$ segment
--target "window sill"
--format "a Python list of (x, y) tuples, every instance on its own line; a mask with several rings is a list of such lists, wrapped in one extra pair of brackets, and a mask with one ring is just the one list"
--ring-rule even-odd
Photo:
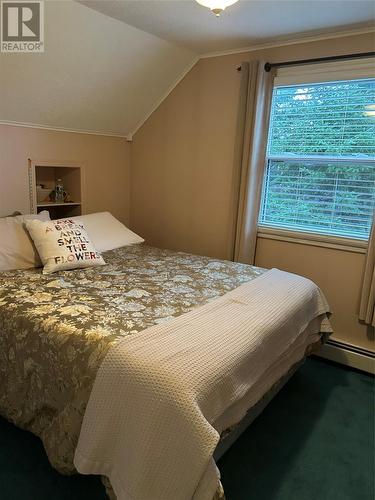
[(307, 245), (316, 246), (364, 254), (367, 252), (368, 241), (359, 239), (332, 236), (328, 235), (308, 232), (296, 231), (287, 230), (283, 229), (264, 226), (258, 226), (257, 237), (265, 239), (269, 239)]

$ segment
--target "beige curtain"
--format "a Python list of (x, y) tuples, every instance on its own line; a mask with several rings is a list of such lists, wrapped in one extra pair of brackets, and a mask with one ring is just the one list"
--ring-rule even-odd
[(359, 319), (370, 325), (375, 326), (375, 218), (374, 216), (369, 241), (367, 253), (364, 273), (362, 289), (360, 306)]
[(254, 61), (241, 63), (241, 82), (237, 139), (235, 154), (234, 199), (234, 215), (233, 244), (232, 254), (233, 260), (250, 264), (254, 264), (257, 230), (257, 223), (261, 198), (261, 190), (265, 166), (265, 159), (270, 107), (272, 95), (274, 72), (265, 72), (263, 61)]

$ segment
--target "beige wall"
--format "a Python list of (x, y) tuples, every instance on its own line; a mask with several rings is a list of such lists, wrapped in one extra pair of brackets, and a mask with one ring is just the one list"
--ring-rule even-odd
[[(232, 199), (233, 152), (235, 143), (240, 77), (235, 68), (243, 61), (250, 58), (277, 61), (317, 57), (374, 50), (374, 39), (372, 33), (354, 36), (287, 46), (234, 55), (217, 57), (200, 60), (136, 134), (132, 145), (131, 192), (131, 223), (134, 230), (146, 238), (150, 244), (223, 258), (229, 258), (233, 203)], [(326, 293), (334, 311), (333, 321), (336, 332), (336, 337), (356, 345), (372, 349), (373, 343), (368, 337), (367, 328), (357, 322), (356, 314), (364, 255), (267, 240), (261, 240), (258, 245), (257, 263), (266, 267), (274, 266), (308, 276), (318, 282)]]
[(269, 268), (276, 267), (291, 272), (306, 276), (318, 284), (324, 292), (330, 305), (332, 313), (332, 322), (335, 332), (333, 336), (335, 340), (341, 341), (374, 351), (374, 329), (358, 323), (357, 314), (359, 309), (360, 291), (365, 255), (347, 251), (273, 240), (258, 237), (256, 257), (256, 265)]
[(130, 150), (129, 143), (122, 138), (76, 133), (54, 131), (32, 128), (0, 125), (0, 216), (9, 214), (16, 210), (26, 213), (30, 211), (28, 188), (28, 159), (47, 160), (67, 160), (83, 162), (85, 169), (85, 180), (84, 187), (86, 213), (108, 210), (126, 224), (129, 220), (129, 173), (130, 169), (129, 156)]

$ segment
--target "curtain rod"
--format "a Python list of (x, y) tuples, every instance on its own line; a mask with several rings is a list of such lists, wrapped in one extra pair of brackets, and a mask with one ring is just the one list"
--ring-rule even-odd
[[(266, 62), (264, 68), (267, 73), (274, 67), (279, 67), (292, 66), (306, 64), (312, 64), (321, 62), (325, 62), (339, 60), (352, 59), (356, 59), (375, 56), (375, 51), (371, 51), (373, 52), (368, 52), (342, 55), (317, 58), (299, 60), (279, 62), (280, 63), (272, 63)], [(241, 71), (241, 66), (237, 67), (237, 71)]]
[(359, 53), (342, 55), (317, 58), (307, 59), (302, 60), (288, 61), (276, 63), (271, 63), (267, 62), (264, 67), (265, 71), (268, 72), (274, 67), (279, 67), (292, 66), (306, 64), (312, 64), (322, 62), (350, 59), (356, 59), (368, 57), (375, 56), (375, 52), (373, 51), (371, 52)]

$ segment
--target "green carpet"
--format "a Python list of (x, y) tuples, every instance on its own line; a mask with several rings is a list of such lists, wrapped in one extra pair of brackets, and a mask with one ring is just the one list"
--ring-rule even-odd
[[(224, 488), (228, 500), (374, 500), (374, 382), (372, 377), (315, 359), (309, 359), (305, 364), (274, 399), (262, 414), (241, 437), (219, 462)], [(64, 477), (53, 470), (49, 464), (40, 441), (31, 434), (18, 429), (0, 418), (0, 500), (102, 500), (106, 498), (100, 480), (95, 477), (76, 476)]]

